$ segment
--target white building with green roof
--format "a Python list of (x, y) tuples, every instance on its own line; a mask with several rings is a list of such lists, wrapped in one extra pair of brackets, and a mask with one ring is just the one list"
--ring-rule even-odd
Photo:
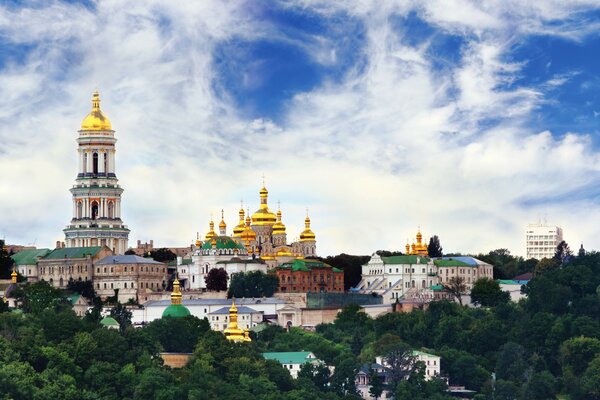
[(30, 249), (21, 251), (11, 255), (11, 257), (15, 264), (18, 273), (26, 278), (28, 282), (34, 282), (38, 281), (38, 268), (37, 264), (39, 260), (49, 254), (51, 250), (43, 248), (45, 249)]
[(308, 364), (317, 365), (324, 364), (324, 362), (318, 359), (312, 352), (304, 351), (297, 352), (266, 352), (261, 355), (266, 359), (278, 361), (290, 374), (292, 378), (297, 378), (300, 370), (303, 365)]
[(369, 262), (362, 267), (362, 279), (354, 290), (363, 293), (373, 293), (381, 295), (384, 303), (391, 303), (399, 299), (419, 299), (426, 302), (438, 297), (435, 293), (435, 287), (449, 283), (452, 277), (459, 277), (463, 279), (469, 292), (475, 280), (486, 277), (493, 278), (493, 266), (473, 257), (445, 257), (436, 259), (415, 255), (405, 255), (386, 257), (382, 257), (377, 254), (373, 254)]

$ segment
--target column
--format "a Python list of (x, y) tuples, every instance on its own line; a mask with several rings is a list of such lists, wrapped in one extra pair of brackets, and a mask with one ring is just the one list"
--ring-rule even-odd
[(83, 173), (84, 169), (84, 152), (80, 150), (78, 150), (79, 156), (79, 173)]
[(87, 157), (87, 172), (89, 173), (93, 172), (93, 154), (91, 151), (87, 150), (86, 149)]
[(100, 174), (106, 172), (104, 169), (104, 154), (107, 152), (104, 150), (99, 150), (98, 153), (98, 171)]

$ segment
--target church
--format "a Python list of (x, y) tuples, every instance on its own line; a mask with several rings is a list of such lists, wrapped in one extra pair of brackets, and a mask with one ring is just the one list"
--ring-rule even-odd
[(282, 212), (280, 208), (276, 214), (270, 210), (268, 203), (268, 191), (263, 182), (263, 187), (259, 190), (260, 206), (252, 215), (241, 207), (239, 211), (239, 223), (233, 228), (231, 236), (227, 232), (227, 225), (222, 211), (217, 233), (215, 229), (215, 223), (211, 220), (209, 224), (209, 230), (206, 234), (203, 242), (198, 236), (191, 259), (191, 263), (178, 265), (178, 273), (186, 290), (206, 289), (205, 278), (212, 268), (222, 268), (226, 270), (229, 276), (234, 273), (253, 271), (257, 270), (263, 272), (282, 264), (307, 257), (316, 256), (316, 235), (311, 229), (311, 220), (307, 213), (305, 220), (305, 229), (299, 234), (299, 240), (288, 244), (286, 227), (282, 220)]

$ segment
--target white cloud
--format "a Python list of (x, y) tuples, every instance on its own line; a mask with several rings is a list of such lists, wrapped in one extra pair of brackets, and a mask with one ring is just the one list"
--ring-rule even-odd
[[(590, 150), (590, 137), (575, 133), (556, 139), (543, 127), (531, 131), (523, 123), (540, 103), (546, 101), (545, 87), (521, 87), (513, 85), (523, 66), (505, 59), (518, 35), (541, 34), (566, 35), (554, 27), (564, 27), (568, 37), (578, 41), (591, 32), (576, 19), (590, 4), (537, 3), (524, 8), (498, 1), (482, 3), (456, 0), (451, 2), (306, 2), (284, 5), (341, 19), (349, 15), (362, 21), (367, 42), (356, 50), (364, 64), (353, 66), (339, 82), (328, 81), (311, 91), (294, 95), (279, 126), (267, 117), (246, 119), (236, 106), (235, 98), (220, 86), (213, 55), (216, 45), (234, 38), (261, 39), (276, 31), (266, 20), (254, 20), (243, 2), (204, 1), (173, 5), (160, 1), (134, 2), (107, 1), (97, 3), (94, 9), (54, 2), (38, 8), (0, 8), (0, 35), (13, 42), (35, 46), (24, 61), (7, 65), (0, 72), (0, 141), (0, 171), (11, 171), (0, 182), (0, 232), (10, 241), (51, 246), (71, 217), (69, 190), (75, 176), (75, 138), (78, 125), (89, 109), (89, 95), (96, 87), (101, 90), (103, 111), (111, 118), (119, 140), (117, 166), (124, 192), (124, 220), (132, 230), (131, 241), (154, 239), (158, 245), (188, 245), (198, 232), (205, 233), (210, 214), (225, 208), (230, 228), (236, 224), (240, 198), (256, 209), (261, 174), (266, 174), (273, 209), (280, 199), (290, 238), (302, 231), (305, 209), (308, 205), (322, 254), (370, 252), (380, 248), (401, 248), (420, 223), (426, 235), (439, 234), (447, 251), (482, 251), (505, 246), (520, 254), (523, 226), (536, 217), (524, 202), (555, 196), (591, 184), (600, 165), (597, 154)], [(390, 15), (406, 15), (413, 10), (438, 29), (465, 36), (460, 62), (441, 71), (432, 67), (427, 43), (412, 47), (391, 23)], [(587, 202), (548, 203), (545, 207), (552, 219), (566, 227), (566, 236), (599, 247), (597, 228), (582, 217)], [(300, 47), (320, 63), (331, 67), (344, 61), (331, 37), (303, 35), (304, 45), (284, 35), (274, 39)], [(247, 76), (246, 85), (257, 85), (260, 76)], [(503, 121), (487, 129), (487, 119)], [(563, 83), (553, 80), (545, 85), (554, 86)]]

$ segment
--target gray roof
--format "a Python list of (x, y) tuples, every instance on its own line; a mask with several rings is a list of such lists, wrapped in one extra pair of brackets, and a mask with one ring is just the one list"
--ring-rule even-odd
[(108, 256), (102, 259), (95, 264), (97, 265), (101, 265), (124, 264), (152, 264), (165, 265), (151, 258), (145, 258), (135, 255), (119, 255), (117, 256)]
[[(237, 313), (240, 314), (246, 314), (257, 313), (259, 312), (249, 307), (243, 306), (235, 307), (237, 307)], [(219, 309), (215, 311), (209, 313), (209, 315), (218, 315), (229, 314), (230, 305), (228, 308), (227, 306)]]
[[(191, 306), (205, 306), (216, 305), (231, 306), (231, 299), (214, 298), (212, 299), (195, 299), (183, 300), (183, 304), (188, 307)], [(268, 298), (243, 298), (235, 300), (237, 306), (247, 305), (274, 304), (286, 304), (285, 300), (274, 297), (270, 297)], [(171, 300), (151, 300), (143, 304), (146, 307), (167, 306), (171, 304)]]

